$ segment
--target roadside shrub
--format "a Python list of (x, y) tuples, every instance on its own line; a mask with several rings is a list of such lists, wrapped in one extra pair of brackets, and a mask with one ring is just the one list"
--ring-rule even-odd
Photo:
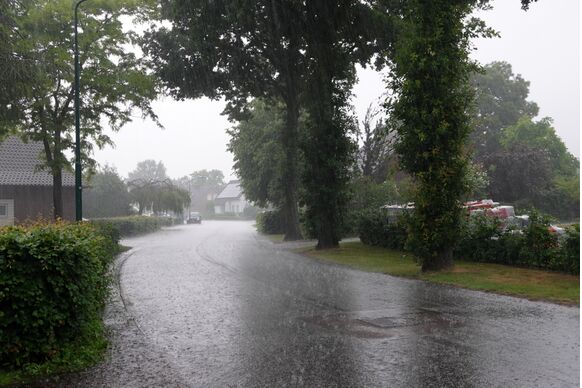
[(395, 221), (389, 219), (384, 213), (377, 212), (365, 212), (360, 216), (358, 224), (358, 232), (360, 239), (364, 244), (383, 247), (391, 249), (403, 250), (407, 239), (407, 232), (405, 224), (401, 218)]
[(272, 211), (265, 211), (257, 214), (256, 219), (257, 230), (261, 233), (266, 234), (281, 234), (285, 232), (284, 225), (284, 220), (282, 212), (278, 210)]
[(527, 263), (521, 258), (520, 253), (525, 242), (524, 235), (519, 231), (515, 230), (504, 234), (499, 237), (497, 255), (492, 262), (501, 264), (512, 265), (527, 265)]
[(109, 236), (102, 235), (98, 229), (88, 223), (78, 224), (57, 223), (53, 224), (39, 224), (26, 227), (9, 227), (0, 229), (0, 367), (9, 369), (29, 363), (40, 363), (55, 357), (63, 348), (84, 334), (85, 329), (101, 321), (100, 315), (107, 297), (109, 284), (108, 267), (116, 252), (116, 248)]
[(578, 276), (580, 272), (580, 228), (579, 224), (570, 226), (566, 230), (566, 235), (561, 244), (559, 253), (555, 257), (555, 259), (552, 263), (553, 269), (570, 273)]
[(115, 229), (118, 233), (118, 237), (126, 237), (153, 232), (158, 230), (165, 226), (170, 226), (174, 224), (174, 220), (170, 217), (158, 217), (136, 216), (131, 216), (127, 217), (116, 217), (108, 218), (92, 219), (90, 223), (106, 230), (109, 228)]
[(492, 217), (480, 216), (474, 217), (464, 223), (460, 239), (455, 250), (455, 257), (462, 260), (515, 265), (560, 271), (579, 275), (579, 225), (575, 225), (568, 228), (565, 236), (561, 237), (549, 231), (550, 222), (548, 218), (541, 216), (533, 210), (530, 215), (530, 224), (524, 230), (508, 230), (502, 231), (499, 221)]
[(484, 215), (477, 215), (466, 220), (462, 223), (460, 238), (455, 250), (455, 256), (465, 260), (481, 262), (497, 262), (501, 260), (499, 256), (502, 244), (499, 240), (500, 236), (500, 223), (496, 218), (488, 217)]
[(524, 235), (523, 245), (519, 253), (521, 264), (542, 268), (548, 268), (552, 269), (552, 262), (554, 257), (558, 255), (559, 250), (558, 239), (557, 235), (549, 231), (550, 223), (548, 218), (540, 215), (534, 211), (530, 213), (530, 222), (527, 228), (523, 231)]

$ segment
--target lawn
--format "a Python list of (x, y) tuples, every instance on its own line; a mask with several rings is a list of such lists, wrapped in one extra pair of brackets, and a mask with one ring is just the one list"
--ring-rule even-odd
[(263, 234), (263, 236), (267, 238), (271, 241), (275, 243), (282, 243), (284, 240), (284, 234)]
[(365, 245), (360, 242), (341, 243), (341, 248), (317, 251), (313, 248), (304, 248), (296, 251), (314, 258), (350, 266), (361, 270), (418, 279), (478, 290), (523, 297), (534, 300), (543, 300), (572, 305), (579, 305), (580, 280), (578, 276), (540, 270), (514, 267), (496, 264), (456, 261), (454, 268), (450, 270), (423, 274), (419, 266), (410, 255), (403, 252)]

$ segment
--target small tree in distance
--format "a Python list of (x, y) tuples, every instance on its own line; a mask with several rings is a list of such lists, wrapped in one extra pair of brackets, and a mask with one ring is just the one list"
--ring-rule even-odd
[(88, 185), (83, 192), (83, 197), (84, 215), (89, 218), (96, 218), (125, 216), (130, 214), (130, 196), (128, 187), (113, 167), (105, 166), (87, 180)]

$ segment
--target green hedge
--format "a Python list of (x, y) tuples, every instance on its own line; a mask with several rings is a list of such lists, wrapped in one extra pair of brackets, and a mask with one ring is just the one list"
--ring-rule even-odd
[[(568, 227), (565, 236), (559, 236), (549, 231), (550, 220), (532, 211), (528, 227), (522, 230), (503, 230), (496, 218), (482, 216), (472, 217), (463, 224), (461, 234), (454, 251), (455, 258), (462, 260), (504, 264), (554, 270), (578, 275), (580, 271), (580, 247), (579, 224)], [(380, 212), (371, 212), (360, 217), (359, 226), (359, 237), (364, 244), (380, 246), (393, 249), (405, 249), (407, 233), (403, 218), (397, 222), (392, 221), (385, 215)]]
[(391, 249), (404, 250), (407, 238), (407, 234), (406, 227), (403, 220), (391, 220), (386, 215), (381, 212), (367, 212), (360, 215), (358, 222), (358, 233), (362, 243), (369, 245), (385, 247)]
[(482, 216), (473, 218), (470, 222), (465, 223), (461, 237), (455, 251), (455, 256), (460, 259), (471, 261), (488, 262), (546, 269), (575, 274), (579, 274), (579, 224), (567, 228), (565, 236), (560, 236), (549, 231), (550, 220), (534, 212), (530, 216), (530, 222), (527, 228), (520, 231), (516, 230), (503, 231), (496, 219)]
[(129, 216), (127, 217), (118, 217), (95, 219), (93, 219), (89, 222), (101, 228), (111, 228), (117, 231), (118, 237), (126, 237), (153, 232), (158, 230), (165, 226), (170, 226), (174, 224), (174, 220), (169, 217), (158, 217), (136, 216)]
[(59, 223), (46, 225), (41, 224), (24, 227), (12, 227), (0, 228), (0, 369), (13, 369), (29, 363), (41, 363), (58, 356), (59, 352), (85, 334), (86, 327), (95, 327), (95, 322), (101, 322), (101, 312), (107, 297), (109, 284), (108, 267), (117, 251), (117, 243), (92, 225)]

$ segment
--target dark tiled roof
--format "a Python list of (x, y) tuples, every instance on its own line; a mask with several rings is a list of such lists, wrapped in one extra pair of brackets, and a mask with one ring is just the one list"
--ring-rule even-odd
[[(0, 143), (0, 185), (22, 185), (45, 186), (52, 186), (52, 175), (45, 169), (39, 171), (40, 157), (44, 151), (42, 143), (30, 141), (25, 143), (15, 136), (10, 136)], [(75, 181), (73, 174), (63, 170), (63, 186), (74, 186)]]
[(227, 184), (227, 185), (222, 191), (216, 198), (217, 199), (228, 199), (239, 198), (242, 194), (242, 189), (240, 186), (240, 182), (238, 181), (232, 181)]

